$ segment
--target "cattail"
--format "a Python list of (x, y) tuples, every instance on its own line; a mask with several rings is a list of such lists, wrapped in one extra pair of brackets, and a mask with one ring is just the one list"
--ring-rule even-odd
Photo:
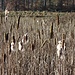
[(59, 27), (59, 15), (57, 15), (57, 24)]
[(17, 25), (17, 30), (19, 28), (20, 20), (21, 15), (19, 15)]
[(7, 42), (8, 41), (8, 37), (10, 37), (8, 35), (10, 34), (8, 33), (4, 33), (4, 42)]
[(15, 36), (13, 36), (13, 41), (15, 44)]
[(22, 39), (22, 43), (27, 44), (29, 41), (27, 32), (26, 35), (25, 33)]
[(6, 61), (6, 54), (4, 54), (4, 64)]
[(52, 39), (54, 35), (53, 34), (53, 22), (50, 29), (50, 38)]
[(54, 40), (55, 45), (56, 45), (57, 39), (56, 37)]
[(35, 45), (33, 44), (31, 44), (31, 50), (34, 51), (35, 47)]
[(65, 51), (65, 43), (66, 35), (64, 34), (62, 34), (62, 46)]

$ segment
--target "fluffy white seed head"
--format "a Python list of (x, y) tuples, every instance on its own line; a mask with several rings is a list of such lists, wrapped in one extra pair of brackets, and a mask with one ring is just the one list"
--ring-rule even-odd
[(62, 41), (58, 41), (58, 44), (62, 44)]
[(11, 45), (11, 51), (14, 51), (14, 42), (12, 40)]
[(58, 41), (57, 50), (57, 56), (60, 57), (60, 52), (62, 49), (62, 41)]
[(5, 11), (5, 23), (7, 21), (9, 12), (6, 8)]
[(66, 47), (64, 42), (64, 48), (62, 45), (62, 41), (58, 41), (57, 50), (57, 56), (61, 58), (59, 59), (64, 59), (65, 58), (64, 53)]
[(22, 46), (21, 42), (22, 41), (18, 42), (18, 49), (21, 50), (22, 50)]
[(9, 12), (6, 8), (5, 10), (5, 17), (8, 13), (9, 15)]

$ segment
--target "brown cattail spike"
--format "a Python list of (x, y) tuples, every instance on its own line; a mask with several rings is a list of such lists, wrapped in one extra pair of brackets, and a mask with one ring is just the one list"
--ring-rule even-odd
[(59, 15), (57, 13), (57, 24), (59, 27)]
[(18, 18), (17, 29), (19, 28), (20, 20), (21, 15), (20, 14)]
[(53, 37), (53, 21), (50, 29), (50, 37), (52, 40)]
[(65, 39), (66, 39), (66, 35), (64, 34), (62, 34), (62, 47), (64, 47)]

